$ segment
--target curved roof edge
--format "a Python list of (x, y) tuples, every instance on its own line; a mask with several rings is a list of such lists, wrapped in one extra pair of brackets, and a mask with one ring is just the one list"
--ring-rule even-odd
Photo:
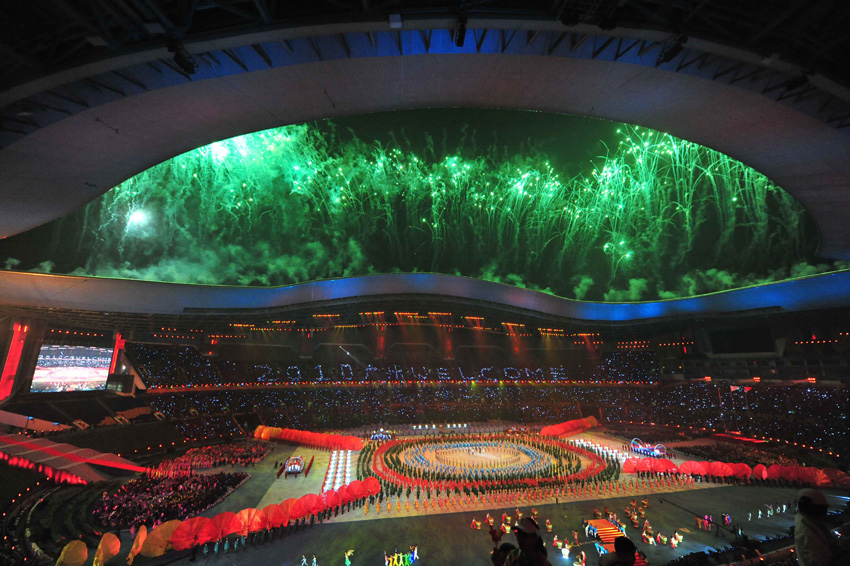
[(660, 37), (642, 32), (635, 39), (555, 30), (535, 32), (523, 29), (468, 28), (468, 40), (460, 47), (447, 29), (339, 33), (234, 47), (228, 42), (197, 46), (200, 65), (194, 75), (183, 74), (167, 59), (104, 72), (10, 105), (11, 123), (0, 130), (0, 237), (12, 235), (53, 220), (79, 207), (141, 171), (181, 153), (215, 141), (276, 126), (327, 118), (403, 109), (435, 107), (526, 109), (596, 117), (646, 126), (716, 149), (762, 172), (805, 206), (821, 231), (821, 256), (850, 259), (850, 234), (843, 219), (850, 213), (850, 138), (846, 102), (821, 100), (817, 86), (797, 87), (786, 69), (765, 69), (751, 53), (747, 62), (703, 51), (709, 48), (695, 41), (670, 61), (659, 63)]
[(850, 270), (800, 279), (682, 299), (634, 303), (600, 303), (576, 301), (540, 292), (482, 280), (437, 274), (392, 274), (363, 276), (311, 282), (291, 286), (272, 288), (209, 286), (15, 272), (0, 272), (0, 306), (69, 309), (89, 311), (181, 315), (204, 309), (210, 314), (225, 314), (232, 309), (271, 309), (374, 296), (399, 295), (426, 295), (481, 300), (567, 319), (601, 322), (626, 322), (699, 315), (720, 314), (775, 308), (790, 311), (826, 309), (850, 306)]

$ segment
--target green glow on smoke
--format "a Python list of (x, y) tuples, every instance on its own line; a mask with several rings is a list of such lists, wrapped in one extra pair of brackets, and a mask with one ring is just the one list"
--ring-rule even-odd
[(802, 274), (806, 268), (791, 267), (812, 252), (801, 205), (761, 174), (716, 151), (652, 130), (620, 125), (617, 144), (574, 177), (563, 178), (544, 154), (533, 152), (506, 157), (494, 148), (472, 158), (460, 149), (453, 155), (439, 155), (429, 138), (419, 151), (342, 139), (313, 125), (295, 125), (232, 138), (183, 154), (129, 179), (80, 212), (73, 232), (84, 260), (75, 274), (214, 284), (277, 285), (369, 273), (426, 271), (481, 277), (582, 299), (633, 300), (685, 296)]

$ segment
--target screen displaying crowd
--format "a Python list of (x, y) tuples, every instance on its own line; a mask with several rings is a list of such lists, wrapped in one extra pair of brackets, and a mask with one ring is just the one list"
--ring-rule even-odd
[(30, 390), (32, 392), (54, 392), (99, 390), (105, 388), (111, 361), (112, 350), (104, 348), (58, 345), (43, 345), (40, 350)]

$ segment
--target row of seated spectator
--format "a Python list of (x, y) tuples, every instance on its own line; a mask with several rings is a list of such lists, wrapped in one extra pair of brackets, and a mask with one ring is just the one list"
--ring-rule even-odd
[[(432, 422), (505, 420), (523, 422), (564, 421), (600, 409), (609, 421), (635, 420), (688, 427), (738, 431), (743, 434), (769, 437), (780, 434), (784, 440), (818, 446), (841, 456), (850, 455), (850, 439), (846, 434), (846, 407), (850, 406), (850, 396), (845, 389), (804, 385), (792, 387), (758, 386), (749, 391), (750, 411), (737, 407), (727, 386), (690, 383), (668, 388), (540, 385), (445, 385), (430, 387), (332, 387), (289, 388), (254, 391), (224, 389), (211, 392), (157, 394), (150, 396), (153, 408), (173, 417), (184, 417), (193, 408), (201, 414), (219, 413), (226, 408), (233, 413), (257, 413), (266, 425), (300, 428), (346, 428), (371, 423), (403, 424)], [(777, 398), (802, 401), (791, 417), (773, 405)], [(817, 403), (806, 404), (806, 399), (818, 399)]]
[(753, 448), (725, 443), (721, 445), (699, 445), (681, 446), (677, 448), (680, 457), (688, 457), (700, 460), (713, 461), (741, 462), (753, 466), (760, 464), (767, 466), (774, 464), (790, 466), (802, 464), (798, 460), (779, 453), (770, 452)]
[[(845, 390), (827, 387), (796, 387), (792, 396), (787, 387), (765, 385), (755, 387), (748, 393), (742, 389), (732, 392), (727, 386), (707, 384), (684, 384), (658, 391), (624, 390), (616, 400), (605, 394), (600, 398), (596, 390), (585, 396), (580, 389), (569, 389), (575, 400), (593, 405), (622, 407), (626, 412), (616, 415), (619, 420), (639, 420), (738, 431), (751, 435), (770, 436), (780, 427), (789, 440), (831, 448), (834, 453), (849, 452), (840, 448), (847, 415), (841, 409), (850, 398)], [(245, 383), (289, 383), (355, 381), (442, 380), (485, 381), (481, 378), (541, 380), (545, 381), (579, 379), (560, 368), (516, 367), (484, 368), (403, 366), (392, 364), (356, 368), (346, 364), (325, 367), (301, 364), (231, 362), (204, 358), (194, 348), (132, 344), (127, 351), (153, 385), (183, 385)], [(652, 383), (656, 364), (651, 352), (613, 352), (605, 355), (595, 368), (603, 373), (593, 376), (634, 383)], [(528, 420), (549, 418), (550, 411), (538, 410)], [(826, 426), (812, 427), (807, 417), (815, 418)], [(418, 410), (414, 407), (407, 407), (405, 417), (413, 417)]]
[(721, 431), (735, 431), (750, 436), (782, 439), (801, 444), (814, 445), (844, 457), (850, 457), (850, 437), (846, 436), (850, 390), (841, 387), (802, 385), (788, 386), (758, 385), (750, 389), (740, 388), (733, 391), (729, 385), (703, 383), (682, 384), (662, 389), (651, 395), (642, 408), (650, 408), (649, 418), (655, 423), (699, 427)]
[[(209, 393), (149, 395), (152, 408), (178, 420), (183, 436), (196, 437), (201, 432), (223, 438), (244, 433), (246, 414), (253, 414), (266, 425), (324, 429), (354, 427), (369, 423), (414, 423), (501, 420), (524, 422), (551, 422), (600, 413), (610, 422), (649, 422), (718, 431), (736, 431), (749, 436), (780, 437), (793, 443), (813, 445), (846, 458), (850, 457), (850, 437), (845, 434), (850, 394), (845, 388), (806, 384), (789, 387), (764, 383), (750, 388), (734, 388), (719, 383), (689, 382), (668, 386), (647, 385), (655, 359), (646, 352), (617, 352), (605, 354), (595, 368), (604, 368), (609, 376), (619, 378), (633, 386), (560, 385), (535, 382), (572, 377), (557, 368), (507, 367), (483, 369), (387, 365), (354, 368), (345, 364), (329, 367), (267, 363), (229, 362), (203, 357), (195, 348), (130, 344), (127, 351), (137, 368), (154, 384), (186, 386), (200, 384), (262, 383), (323, 382), (327, 387), (271, 388), (258, 392), (224, 389)], [(447, 381), (438, 386), (342, 387), (333, 383), (347, 376), (383, 381)], [(94, 403), (73, 404), (45, 399), (42, 404), (71, 417), (104, 409), (105, 398), (96, 398)], [(195, 421), (191, 409), (199, 415), (220, 415), (226, 409), (243, 417)], [(483, 375), (488, 378), (511, 377), (502, 385), (479, 379)], [(478, 377), (474, 386), (471, 379), (452, 381), (461, 374), (466, 378)], [(518, 379), (529, 380), (523, 384), (513, 383)]]
[(267, 425), (272, 426), (337, 428), (359, 426), (366, 423), (383, 422), (392, 424), (416, 422), (445, 422), (447, 418), (464, 421), (502, 420), (541, 421), (578, 416), (575, 399), (554, 387), (503, 387), (482, 385), (471, 388), (466, 386), (367, 388), (340, 388), (281, 389), (262, 391), (222, 390), (208, 393), (166, 394), (151, 395), (151, 404), (158, 410), (172, 417), (186, 416), (193, 407), (201, 414), (221, 411), (225, 407), (233, 413), (259, 412)]
[(202, 414), (197, 416), (183, 416), (175, 415), (173, 423), (180, 435), (191, 442), (199, 442), (207, 440), (229, 439), (234, 437), (245, 436), (245, 432), (234, 419), (233, 415), (225, 414)]
[(95, 506), (92, 513), (97, 524), (109, 529), (119, 529), (142, 525), (155, 526), (171, 519), (184, 519), (196, 515), (218, 503), (247, 479), (250, 475), (243, 473), (218, 473), (214, 474), (198, 474), (186, 477), (151, 477), (145, 476), (131, 480), (112, 493), (105, 493)]
[(158, 470), (187, 472), (197, 469), (205, 469), (228, 465), (239, 465), (243, 466), (252, 465), (263, 460), (269, 452), (270, 446), (267, 442), (255, 440), (247, 440), (192, 448), (182, 455), (174, 458), (166, 458), (157, 466)]
[[(466, 385), (445, 385), (430, 387), (359, 387), (289, 388), (258, 391), (225, 389), (209, 392), (165, 393), (148, 396), (151, 410), (160, 411), (173, 421), (169, 423), (149, 422), (134, 428), (134, 433), (102, 427), (73, 435), (72, 444), (131, 454), (159, 444), (181, 443), (185, 440), (222, 439), (243, 436), (261, 422), (266, 425), (309, 429), (350, 428), (372, 423), (401, 424), (460, 421), (475, 422), (498, 420), (521, 422), (547, 422), (567, 420), (602, 410), (608, 422), (630, 420), (708, 429), (741, 431), (744, 435), (769, 437), (776, 435), (793, 443), (815, 445), (844, 458), (850, 451), (850, 439), (844, 434), (846, 417), (841, 408), (850, 406), (850, 399), (844, 390), (817, 386), (780, 387), (760, 385), (749, 392), (751, 411), (737, 410), (720, 386), (705, 384), (679, 385), (671, 389), (538, 385), (494, 386), (479, 384), (473, 387)], [(802, 405), (790, 416), (768, 404), (756, 405), (751, 399), (763, 398), (818, 399), (818, 404)], [(788, 462), (751, 451), (736, 460), (769, 464)], [(86, 404), (67, 403), (65, 420), (85, 417), (88, 413)], [(648, 442), (663, 442), (669, 439), (634, 430), (634, 435)], [(161, 434), (147, 435), (145, 426), (166, 429)], [(690, 451), (694, 457), (712, 458), (697, 448)], [(69, 433), (62, 433), (54, 438), (60, 442)], [(725, 404), (718, 407), (718, 391)], [(826, 402), (827, 394), (831, 395), (833, 406)]]
[(124, 351), (144, 381), (148, 386), (161, 384), (184, 385), (220, 382), (220, 375), (211, 362), (205, 358), (194, 348), (150, 345), (137, 343), (129, 343)]
[(451, 363), (428, 365), (372, 362), (364, 367), (349, 363), (246, 362), (203, 357), (195, 348), (132, 343), (127, 345), (125, 352), (147, 384), (151, 386), (188, 386), (245, 383), (327, 383), (353, 381), (385, 382), (390, 381), (497, 381), (501, 380), (611, 382), (655, 383), (660, 367), (653, 352), (628, 351), (605, 353), (598, 360), (586, 357), (571, 363), (552, 366), (474, 366)]

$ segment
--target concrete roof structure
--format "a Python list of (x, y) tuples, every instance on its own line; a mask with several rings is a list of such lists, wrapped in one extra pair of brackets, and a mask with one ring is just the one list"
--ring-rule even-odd
[[(606, 324), (750, 312), (768, 313), (831, 309), (850, 307), (850, 272), (840, 272), (688, 298), (634, 303), (603, 303), (572, 300), (533, 290), (471, 278), (426, 273), (373, 275), (310, 282), (292, 286), (269, 288), (196, 285), (27, 273), (8, 273), (0, 271), (0, 288), (4, 303), (27, 309), (40, 309), (49, 304), (52, 311), (43, 313), (44, 317), (63, 316), (62, 312), (141, 313), (164, 316), (248, 316), (292, 311), (299, 308), (338, 308), (342, 303), (361, 310), (379, 300), (389, 298), (412, 298), (421, 305), (433, 300), (460, 306), (496, 309), (509, 314), (555, 321), (584, 321)], [(124, 320), (124, 327), (133, 326), (132, 322)]]

